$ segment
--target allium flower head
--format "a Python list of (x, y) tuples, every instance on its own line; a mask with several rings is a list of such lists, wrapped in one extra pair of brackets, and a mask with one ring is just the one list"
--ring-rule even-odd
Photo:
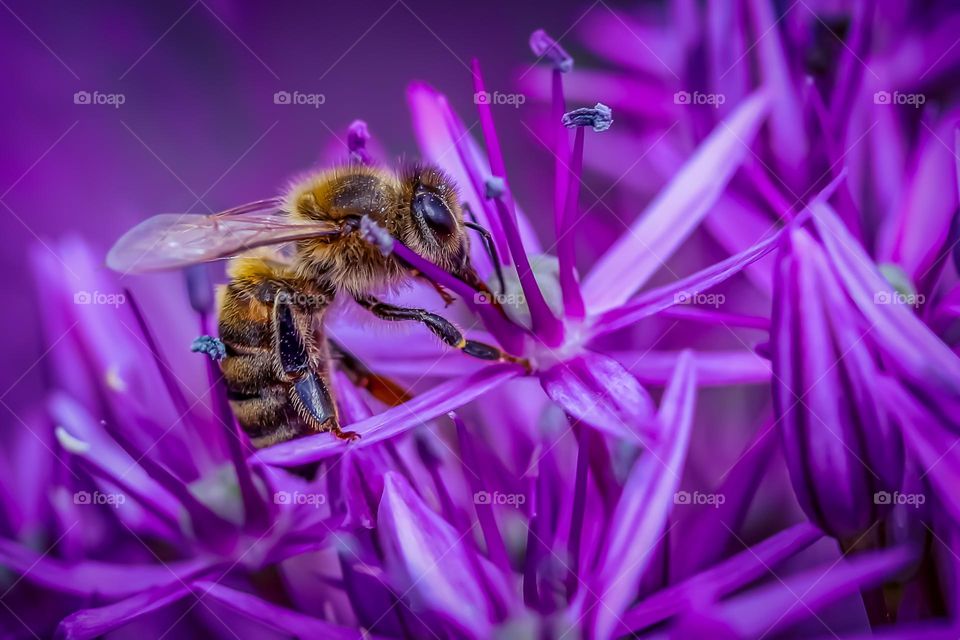
[[(373, 340), (346, 303), (323, 319), (341, 354), (332, 364), (340, 422), (361, 437), (348, 444), (324, 432), (254, 451), (231, 412), (218, 364), (192, 352), (186, 336), (211, 334), (216, 300), (204, 268), (186, 273), (187, 287), (164, 291), (108, 274), (85, 244), (68, 239), (57, 244), (60, 260), (41, 247), (33, 259), (54, 375), (47, 395), (10, 440), (8, 466), (0, 473), (0, 565), (7, 571), (0, 628), (6, 636), (312, 638), (957, 637), (957, 585), (960, 584), (960, 287), (952, 246), (956, 239), (957, 183), (955, 97), (946, 82), (960, 60), (949, 43), (956, 12), (933, 5), (815, 2), (670, 3), (628, 14), (600, 5), (562, 42), (540, 29), (530, 36), (534, 67), (524, 66), (517, 83), (540, 103), (529, 132), (544, 154), (522, 159), (550, 178), (527, 185), (497, 128), (514, 116), (492, 100), (479, 60), (470, 63), (477, 122), (452, 108), (445, 94), (420, 80), (409, 84), (407, 97), (422, 158), (448, 173), (458, 185), (466, 217), (479, 227), (469, 257), (478, 275), (447, 272), (364, 216), (355, 232), (424, 277), (392, 301), (451, 317), (469, 338), (497, 346), (505, 356), (492, 363), (439, 345), (422, 327)], [(387, 165), (375, 129), (359, 119), (346, 127), (344, 163)], [(894, 89), (937, 98), (938, 109), (884, 103)], [(410, 399), (387, 406), (368, 389), (389, 380)], [(601, 59), (591, 67), (569, 53), (578, 40)], [(91, 304), (81, 293), (112, 292), (107, 304)], [(213, 338), (194, 343), (195, 350), (219, 355)]]

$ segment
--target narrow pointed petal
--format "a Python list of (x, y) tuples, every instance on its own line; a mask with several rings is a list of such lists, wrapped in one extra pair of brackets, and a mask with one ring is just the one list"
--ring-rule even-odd
[[(772, 224), (771, 218), (756, 205), (741, 197), (725, 193), (720, 199), (716, 208), (705, 218), (704, 225), (713, 237), (733, 256), (749, 248), (769, 235)], [(746, 268), (745, 275), (757, 289), (769, 297), (772, 293), (771, 269), (768, 264), (753, 263)]]
[(918, 288), (930, 272), (949, 236), (958, 205), (957, 196), (957, 159), (947, 141), (954, 142), (954, 122), (933, 130), (922, 128), (924, 139), (911, 175), (906, 179), (906, 191), (900, 205), (889, 215), (882, 229), (877, 258), (877, 262), (892, 262), (904, 269)]
[(893, 379), (882, 377), (878, 382), (881, 397), (889, 410), (896, 412), (902, 421), (905, 444), (922, 470), (921, 477), (929, 479), (947, 513), (956, 523), (960, 523), (960, 497), (956, 489), (960, 484), (960, 450), (956, 433), (945, 427), (941, 418), (935, 415)]
[(938, 408), (955, 430), (960, 429), (960, 360), (906, 305), (882, 303), (896, 298), (896, 293), (857, 241), (852, 237), (829, 205), (820, 202), (813, 209), (814, 220), (834, 269), (854, 303), (873, 328), (872, 334), (894, 368), (914, 385), (917, 391)]
[(189, 595), (190, 591), (187, 581), (177, 580), (167, 585), (138, 593), (128, 598), (106, 606), (79, 610), (66, 617), (58, 626), (57, 635), (67, 640), (83, 640), (100, 637), (129, 623), (153, 611), (160, 609)]
[[(54, 394), (50, 401), (50, 411), (58, 422), (57, 437), (61, 444), (70, 454), (83, 460), (91, 474), (120, 488), (125, 495), (135, 500), (147, 511), (159, 518), (170, 531), (179, 532), (180, 506), (170, 492), (153, 478), (105, 432), (103, 426), (97, 422), (81, 407), (64, 394)], [(129, 523), (135, 529), (139, 528), (136, 523)]]
[(694, 538), (702, 538), (702, 543), (688, 553), (676, 558), (672, 570), (674, 577), (685, 577), (721, 559), (728, 548), (735, 545), (734, 540), (754, 502), (756, 490), (765, 477), (773, 459), (777, 457), (780, 439), (775, 427), (774, 418), (770, 419), (760, 425), (757, 432), (737, 458), (733, 466), (720, 477), (721, 484), (712, 494), (725, 497), (722, 504), (699, 505), (692, 516), (678, 522), (677, 533), (679, 537), (688, 535)]
[(149, 590), (184, 580), (214, 566), (206, 560), (201, 559), (150, 565), (118, 564), (94, 561), (71, 563), (40, 554), (12, 541), (0, 539), (0, 565), (24, 576), (24, 579), (37, 585), (60, 593), (88, 597), (96, 597), (112, 600), (130, 597), (142, 591)]
[[(771, 374), (770, 362), (752, 351), (738, 350), (722, 350), (720, 351), (695, 351), (695, 357), (697, 381), (700, 387), (727, 386), (741, 384), (760, 384), (769, 382)], [(632, 364), (629, 369), (641, 384), (663, 386), (669, 382), (683, 352), (649, 351), (620, 352), (613, 355), (617, 361)]]
[(773, 251), (782, 232), (777, 232), (769, 238), (738, 254), (726, 259), (678, 281), (645, 292), (633, 299), (598, 315), (592, 327), (593, 336), (600, 336), (629, 326), (644, 318), (651, 316), (688, 299), (695, 293), (702, 293), (730, 278), (740, 272), (748, 265), (758, 260)]
[(751, 0), (749, 6), (757, 33), (763, 34), (756, 42), (760, 71), (764, 84), (769, 88), (773, 103), (770, 119), (771, 149), (787, 177), (799, 171), (808, 152), (808, 144), (803, 127), (798, 125), (803, 119), (796, 82), (792, 78), (780, 32), (780, 21), (774, 17), (774, 3), (770, 0)]
[(600, 547), (603, 555), (598, 562), (591, 592), (596, 595), (587, 598), (587, 609), (592, 605), (591, 597), (599, 598), (603, 603), (592, 611), (594, 635), (600, 638), (610, 637), (618, 623), (618, 618), (635, 598), (637, 582), (652, 559), (651, 551), (662, 537), (686, 458), (692, 426), (696, 391), (696, 376), (693, 355), (681, 359), (670, 385), (665, 392), (658, 415), (662, 436), (656, 446), (644, 453), (630, 474), (612, 517), (607, 542)]
[(588, 312), (596, 314), (621, 305), (662, 266), (711, 209), (744, 159), (750, 154), (750, 144), (769, 110), (769, 101), (765, 92), (759, 91), (747, 98), (728, 119), (720, 123), (664, 189), (638, 218), (627, 233), (596, 264), (583, 283), (583, 292)]
[(488, 637), (491, 621), (491, 613), (487, 596), (467, 554), (472, 552), (465, 546), (464, 537), (425, 504), (405, 479), (394, 473), (389, 473), (385, 478), (384, 492), (378, 515), (378, 532), (384, 551), (387, 570), (396, 589), (414, 604), (414, 608), (423, 608), (441, 613), (459, 625), (464, 632), (476, 637)]
[(801, 523), (783, 531), (676, 585), (654, 594), (624, 614), (622, 627), (619, 632), (624, 634), (636, 632), (680, 614), (705, 597), (718, 599), (763, 577), (785, 560), (806, 548), (824, 535), (809, 523)]
[[(676, 282), (656, 288), (641, 294), (632, 300), (598, 315), (592, 329), (593, 335), (598, 336), (626, 327), (642, 319), (688, 299), (695, 293), (701, 293), (728, 279), (745, 268), (771, 252), (776, 246), (785, 229), (780, 229), (751, 247), (739, 253)], [(815, 196), (810, 201), (803, 214), (811, 213), (832, 196), (841, 182), (846, 177), (843, 173), (836, 177)]]
[[(474, 508), (483, 533), (488, 555), (495, 564), (503, 571), (510, 571), (509, 557), (493, 506), (489, 504), (475, 502)], [(459, 416), (453, 413), (452, 417), (456, 425), (461, 454), (465, 468), (472, 470), (480, 470), (490, 467), (480, 462), (480, 445)], [(474, 472), (465, 474), (474, 497), (487, 489), (482, 483), (483, 479)]]
[(371, 637), (360, 630), (332, 624), (298, 612), (275, 605), (251, 594), (233, 589), (218, 583), (206, 581), (199, 581), (192, 584), (194, 593), (199, 597), (219, 602), (235, 613), (298, 638), (328, 638), (332, 640), (359, 640)]
[(652, 403), (648, 394), (633, 375), (619, 363), (611, 358), (594, 352), (587, 352), (575, 358), (556, 364), (540, 376), (541, 383), (548, 396), (570, 416), (606, 433), (629, 442), (643, 442), (654, 432)]
[(348, 445), (329, 434), (318, 434), (276, 445), (254, 455), (256, 459), (267, 464), (288, 467), (314, 462), (346, 451), (346, 447), (365, 447), (395, 436), (417, 426), (423, 425), (435, 418), (455, 410), (506, 381), (521, 374), (523, 369), (516, 365), (492, 365), (470, 376), (445, 382), (401, 405), (394, 407), (360, 422), (345, 427), (358, 433), (361, 437), (355, 444)]
[(692, 627), (681, 627), (686, 632), (695, 634), (696, 630), (718, 625), (733, 630), (737, 637), (758, 637), (777, 633), (818, 612), (830, 604), (863, 588), (878, 584), (915, 560), (914, 552), (905, 548), (898, 548), (887, 551), (861, 554), (841, 562), (835, 562), (777, 580), (733, 598), (702, 614)]

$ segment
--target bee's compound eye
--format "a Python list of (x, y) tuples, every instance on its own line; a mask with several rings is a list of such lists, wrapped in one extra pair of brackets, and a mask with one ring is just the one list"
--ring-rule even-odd
[(412, 206), (414, 213), (421, 218), (433, 233), (441, 239), (446, 239), (454, 233), (456, 225), (453, 215), (446, 205), (436, 194), (424, 192), (414, 195)]

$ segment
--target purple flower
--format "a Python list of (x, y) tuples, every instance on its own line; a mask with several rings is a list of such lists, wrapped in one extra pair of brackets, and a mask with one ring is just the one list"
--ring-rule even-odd
[[(580, 35), (614, 70), (574, 68), (569, 46), (538, 30), (529, 45), (544, 67), (521, 77), (523, 89), (542, 98), (542, 122), (528, 129), (549, 155), (522, 159), (547, 170), (542, 183), (520, 183), (497, 135), (505, 115), (489, 100), (476, 99), (478, 124), (468, 128), (441, 92), (417, 81), (408, 96), (421, 155), (457, 180), (465, 207), (490, 234), (490, 243), (472, 242), (471, 259), (483, 283), (446, 272), (367, 221), (363, 238), (416, 268), (431, 281), (394, 295), (406, 304), (435, 308), (444, 289), (458, 299), (443, 310), (470, 336), (501, 347), (508, 357), (491, 365), (439, 347), (425, 331), (377, 341), (343, 309), (325, 327), (359, 362), (411, 389), (412, 399), (389, 409), (339, 369), (334, 374), (342, 423), (362, 437), (349, 445), (321, 432), (254, 452), (232, 416), (216, 365), (188, 351), (191, 339), (213, 327), (211, 290), (201, 270), (189, 273), (185, 296), (175, 274), (122, 288), (83, 244), (66, 240), (33, 260), (54, 375), (38, 409), (10, 441), (9, 465), (0, 473), (0, 564), (8, 570), (0, 617), (3, 634), (71, 637), (604, 638), (655, 637), (954, 637), (959, 559), (960, 362), (954, 350), (960, 294), (950, 246), (955, 237), (956, 162), (933, 143), (949, 135), (951, 94), (944, 88), (942, 111), (900, 115), (871, 100), (882, 77), (922, 91), (947, 72), (920, 73), (916, 55), (930, 61), (957, 20), (941, 8), (835, 9), (836, 3), (800, 3), (781, 14), (766, 0), (739, 3), (679, 3), (627, 17), (602, 6), (585, 18)], [(376, 139), (362, 120), (348, 126), (344, 162), (383, 163)], [(475, 96), (491, 95), (476, 60), (471, 65)], [(618, 195), (616, 209), (594, 191), (598, 180)], [(874, 154), (848, 144), (865, 130)]]
[(838, 538), (853, 540), (865, 533), (890, 510), (891, 502), (883, 497), (900, 492), (904, 466), (903, 445), (899, 427), (883, 403), (874, 381), (883, 374), (881, 360), (869, 336), (871, 327), (854, 310), (832, 271), (823, 250), (809, 234), (799, 230), (784, 239), (775, 273), (774, 318), (771, 335), (774, 399), (790, 475), (800, 504), (811, 521)]

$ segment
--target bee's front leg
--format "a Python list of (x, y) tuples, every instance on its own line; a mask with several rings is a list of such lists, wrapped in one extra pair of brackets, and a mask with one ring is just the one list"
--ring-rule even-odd
[(461, 332), (452, 322), (438, 315), (422, 309), (401, 307), (382, 302), (371, 296), (355, 297), (357, 303), (379, 318), (389, 321), (416, 321), (424, 325), (445, 343), (472, 357), (484, 360), (519, 363), (529, 370), (529, 363), (525, 360), (508, 354), (497, 347), (478, 341), (466, 339)]
[(448, 290), (438, 283), (428, 278), (416, 269), (411, 269), (409, 273), (411, 277), (419, 279), (433, 288), (444, 302), (444, 306), (448, 307), (454, 303), (456, 299)]

